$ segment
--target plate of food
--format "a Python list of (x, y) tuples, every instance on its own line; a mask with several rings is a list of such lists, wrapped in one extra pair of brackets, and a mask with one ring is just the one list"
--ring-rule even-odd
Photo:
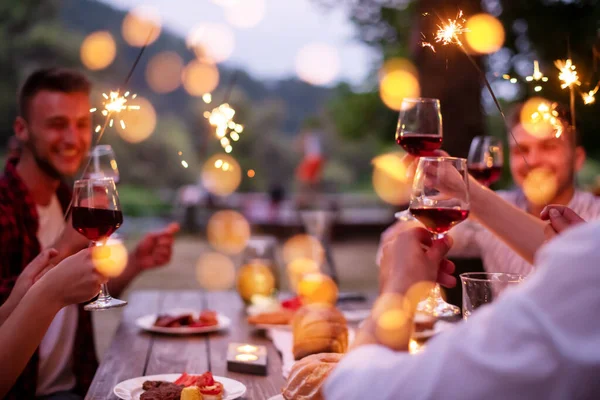
[(139, 318), (136, 321), (137, 326), (143, 329), (151, 332), (180, 335), (196, 334), (212, 332), (223, 330), (228, 328), (231, 324), (230, 318), (214, 311), (206, 310), (199, 312), (195, 310), (187, 309), (174, 309), (162, 314), (147, 315)]
[(124, 400), (206, 400), (233, 400), (243, 396), (246, 392), (246, 386), (240, 382), (226, 377), (214, 376), (208, 371), (203, 374), (197, 375), (184, 373), (180, 374), (171, 374), (155, 375), (135, 378), (124, 381), (115, 386), (113, 391), (116, 396)]
[(291, 329), (290, 324), (295, 313), (302, 305), (301, 301), (299, 297), (295, 297), (286, 300), (280, 301), (273, 299), (268, 301), (261, 299), (255, 299), (260, 301), (255, 301), (247, 309), (248, 317), (246, 321), (256, 329)]

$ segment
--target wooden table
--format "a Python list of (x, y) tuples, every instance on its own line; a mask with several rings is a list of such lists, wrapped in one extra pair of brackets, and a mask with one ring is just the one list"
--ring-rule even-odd
[[(131, 294), (120, 324), (109, 348), (94, 378), (86, 399), (118, 399), (113, 393), (113, 387), (122, 381), (141, 376), (171, 373), (202, 373), (209, 370), (215, 375), (228, 377), (244, 383), (248, 389), (244, 399), (265, 400), (280, 393), (284, 383), (281, 370), (281, 358), (275, 347), (262, 331), (257, 331), (247, 324), (243, 304), (236, 292), (166, 291), (138, 291)], [(229, 330), (219, 333), (185, 336), (174, 336), (146, 333), (136, 326), (135, 320), (141, 316), (165, 312), (174, 308), (213, 309), (231, 318), (232, 323)], [(226, 366), (226, 353), (229, 342), (237, 342), (264, 345), (268, 348), (268, 376), (260, 376), (228, 372)], [(339, 308), (347, 310), (364, 308), (371, 304), (376, 295), (372, 292), (367, 303), (343, 303)]]
[[(281, 371), (281, 358), (272, 343), (259, 331), (254, 330), (247, 324), (242, 302), (236, 292), (205, 292), (199, 291), (140, 291), (132, 293), (114, 338), (94, 378), (86, 399), (118, 399), (112, 392), (115, 385), (122, 381), (140, 376), (171, 373), (202, 373), (209, 370), (215, 375), (228, 377), (244, 383), (248, 389), (244, 399), (267, 399), (281, 392), (284, 382)], [(220, 333), (186, 336), (173, 336), (154, 334), (141, 331), (134, 323), (137, 318), (145, 315), (163, 312), (174, 308), (213, 309), (231, 318), (232, 324), (229, 330)], [(267, 377), (228, 372), (226, 366), (226, 353), (229, 342), (251, 343), (268, 346), (268, 373)]]

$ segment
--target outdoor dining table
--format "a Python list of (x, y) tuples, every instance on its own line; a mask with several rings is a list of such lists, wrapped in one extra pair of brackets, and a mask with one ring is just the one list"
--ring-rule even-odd
[[(248, 389), (243, 399), (265, 400), (280, 393), (284, 383), (281, 358), (277, 350), (266, 336), (264, 331), (256, 330), (246, 322), (246, 316), (243, 303), (237, 293), (233, 291), (217, 292), (145, 290), (133, 292), (128, 299), (129, 303), (125, 308), (121, 322), (111, 343), (98, 369), (85, 400), (97, 400), (118, 399), (113, 393), (114, 386), (125, 380), (142, 376), (185, 372), (200, 374), (210, 370), (215, 376), (223, 376), (242, 382)], [(228, 330), (207, 334), (180, 336), (148, 333), (142, 330), (136, 324), (136, 319), (145, 315), (163, 313), (175, 308), (210, 309), (225, 315), (231, 319), (231, 325)], [(226, 358), (228, 346), (230, 342), (245, 343), (266, 346), (268, 358), (268, 376), (262, 376), (238, 373), (228, 371)], [(353, 309), (353, 304), (346, 304), (342, 308)], [(358, 307), (362, 308), (366, 306), (363, 301)]]

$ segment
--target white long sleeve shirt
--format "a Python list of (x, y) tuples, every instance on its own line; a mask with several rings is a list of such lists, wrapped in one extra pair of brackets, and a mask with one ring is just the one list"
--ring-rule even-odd
[[(496, 272), (515, 273), (526, 276), (533, 272), (534, 266), (525, 260), (493, 233), (474, 221), (468, 220), (453, 228), (449, 233), (454, 240), (454, 244), (449, 254), (452, 257), (478, 257), (482, 259), (485, 270), (489, 272)], [(596, 220), (600, 218), (600, 197), (596, 197), (592, 193), (576, 190), (568, 206), (572, 209), (586, 221)], [(507, 201), (523, 210), (527, 210), (527, 201), (522, 191), (518, 190), (498, 191), (497, 194)]]
[(470, 400), (541, 399), (545, 400), (586, 399), (600, 398), (600, 264), (600, 222), (592, 222), (573, 228), (546, 244), (538, 253), (536, 259), (537, 272), (521, 285), (507, 290), (496, 302), (479, 310), (467, 321), (431, 340), (423, 352), (415, 355), (394, 352), (380, 345), (368, 345), (357, 348), (344, 357), (325, 384), (324, 391), (326, 400), (369, 399), (386, 400), (453, 399)]

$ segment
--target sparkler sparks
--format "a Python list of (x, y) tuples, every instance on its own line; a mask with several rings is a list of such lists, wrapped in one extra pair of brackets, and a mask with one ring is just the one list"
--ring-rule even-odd
[(558, 78), (562, 82), (561, 87), (562, 89), (569, 88), (573, 87), (573, 85), (581, 85), (576, 68), (571, 59), (564, 60), (555, 60), (555, 66), (560, 70)]
[(545, 102), (541, 102), (538, 106), (536, 111), (531, 114), (531, 122), (536, 123), (543, 123), (541, 122), (549, 123), (555, 130), (555, 137), (558, 138), (561, 136), (564, 130), (563, 123), (558, 119), (559, 114), (556, 109), (557, 103), (549, 104)]
[[(438, 29), (435, 34), (435, 42), (443, 45), (456, 44), (462, 48), (462, 43), (459, 36), (469, 31), (464, 25), (466, 23), (466, 19), (464, 18), (462, 10), (460, 10), (455, 20), (449, 19), (448, 18), (447, 23), (437, 24)], [(423, 40), (421, 43), (421, 47), (429, 47), (434, 52), (436, 52), (434, 45), (427, 41)], [(426, 36), (422, 34), (424, 40)], [(428, 15), (427, 13), (423, 15)]]
[(595, 95), (598, 91), (600, 87), (600, 82), (598, 82), (598, 83), (594, 89), (586, 93), (582, 93), (582, 97), (585, 105), (587, 105), (594, 104), (596, 100)]
[(231, 145), (230, 139), (234, 141), (238, 141), (240, 137), (239, 135), (243, 132), (243, 126), (236, 123), (233, 119), (235, 111), (228, 103), (224, 103), (209, 112), (205, 111), (204, 116), (208, 120), (210, 124), (216, 128), (215, 133), (226, 153), (230, 153), (233, 149)]
[[(127, 91), (121, 96), (118, 91), (111, 91), (107, 96), (106, 92), (101, 95), (105, 98), (101, 112), (103, 116), (107, 117), (111, 116), (108, 122), (109, 126), (112, 127), (114, 123), (114, 119), (112, 116), (116, 114), (119, 115), (122, 111), (135, 110), (139, 110), (141, 106), (135, 105), (127, 105), (128, 101), (136, 98), (138, 94), (134, 94), (129, 98), (131, 92)], [(126, 129), (126, 125), (123, 119), (118, 118), (122, 129)], [(102, 130), (102, 125), (97, 125), (95, 129), (96, 134)], [(91, 113), (98, 111), (98, 108), (89, 109)]]

